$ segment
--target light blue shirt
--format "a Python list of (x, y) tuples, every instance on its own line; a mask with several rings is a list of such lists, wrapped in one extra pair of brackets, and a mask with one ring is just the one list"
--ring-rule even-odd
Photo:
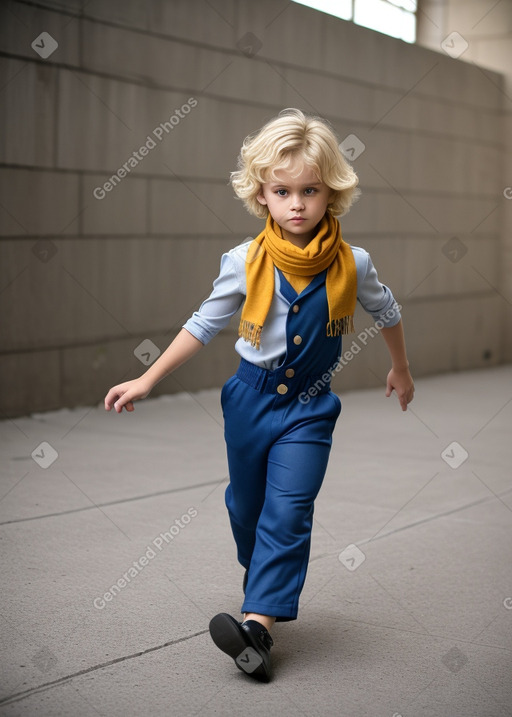
[[(200, 307), (182, 327), (188, 331), (202, 343), (206, 344), (222, 329), (227, 326), (231, 318), (240, 308), (246, 296), (246, 282), (245, 263), (250, 240), (239, 245), (222, 255), (220, 273), (213, 285), (213, 291)], [(275, 287), (273, 300), (262, 330), (260, 348), (251, 347), (250, 343), (239, 337), (234, 347), (240, 356), (256, 365), (272, 371), (281, 364), (286, 351), (286, 322), (291, 303), (281, 294), (279, 273), (275, 268)], [(365, 311), (373, 317), (380, 329), (384, 326), (391, 327), (401, 321), (400, 308), (396, 303), (390, 289), (380, 282), (368, 252), (361, 248), (352, 246), (357, 272), (357, 299)]]

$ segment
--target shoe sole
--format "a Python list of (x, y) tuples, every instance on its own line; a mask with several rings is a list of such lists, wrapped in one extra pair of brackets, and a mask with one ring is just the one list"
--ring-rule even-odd
[(211, 637), (216, 646), (232, 658), (239, 669), (258, 680), (268, 682), (270, 678), (262, 658), (252, 641), (249, 634), (242, 630), (239, 624), (233, 617), (224, 612), (215, 616), (210, 622), (209, 629)]

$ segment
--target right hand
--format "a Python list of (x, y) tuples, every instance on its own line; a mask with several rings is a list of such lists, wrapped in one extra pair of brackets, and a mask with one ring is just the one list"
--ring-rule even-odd
[(132, 412), (134, 408), (133, 402), (137, 400), (146, 398), (150, 392), (152, 387), (142, 377), (115, 386), (110, 389), (105, 398), (105, 409), (109, 412), (113, 406), (117, 413), (122, 413), (123, 406), (128, 412)]

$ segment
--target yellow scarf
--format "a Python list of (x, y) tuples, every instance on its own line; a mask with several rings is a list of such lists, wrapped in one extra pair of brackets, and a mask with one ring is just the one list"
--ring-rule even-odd
[(327, 269), (326, 288), (329, 311), (329, 321), (326, 327), (327, 336), (337, 336), (354, 332), (353, 319), (357, 296), (357, 276), (355, 262), (351, 248), (342, 238), (338, 220), (327, 212), (319, 224), (316, 235), (303, 250), (283, 238), (279, 225), (268, 215), (265, 228), (250, 245), (246, 260), (247, 297), (243, 308), (238, 335), (259, 349), (261, 334), (274, 294), (274, 266), (286, 273), (295, 289), (302, 290), (315, 275)]

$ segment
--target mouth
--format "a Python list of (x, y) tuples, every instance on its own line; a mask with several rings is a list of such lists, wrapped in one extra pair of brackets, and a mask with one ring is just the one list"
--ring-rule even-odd
[(302, 217), (292, 217), (290, 221), (291, 221), (298, 224), (306, 220)]

